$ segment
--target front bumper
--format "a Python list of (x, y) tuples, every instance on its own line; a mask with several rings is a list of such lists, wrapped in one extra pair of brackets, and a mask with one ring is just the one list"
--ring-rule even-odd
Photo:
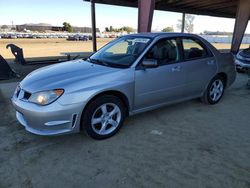
[(246, 70), (250, 69), (250, 61), (241, 60), (239, 59), (235, 59), (235, 64), (237, 69), (240, 70)]
[(16, 111), (16, 117), (20, 124), (24, 126), (26, 130), (32, 133), (39, 135), (57, 135), (69, 133), (80, 132), (80, 125), (82, 109), (84, 108), (84, 104), (80, 103), (68, 105), (62, 105), (56, 101), (49, 105), (45, 106), (41, 106), (25, 101), (19, 99), (14, 95), (12, 98), (12, 103)]

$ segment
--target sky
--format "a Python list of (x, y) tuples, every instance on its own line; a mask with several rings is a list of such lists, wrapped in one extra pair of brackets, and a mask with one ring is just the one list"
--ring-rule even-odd
[[(64, 21), (68, 22), (74, 26), (84, 26), (91, 27), (90, 3), (82, 0), (0, 0), (0, 25), (11, 25), (13, 20), (14, 25), (28, 23), (46, 23), (57, 26), (61, 26)], [(137, 29), (137, 21), (138, 9), (118, 6), (96, 4), (96, 26), (102, 30), (106, 27), (113, 26), (115, 29), (123, 26), (129, 26)], [(205, 30), (210, 31), (220, 31), (233, 32), (234, 23), (234, 19), (212, 17), (208, 16), (202, 16), (196, 15), (194, 22), (194, 33), (199, 33)], [(166, 27), (172, 26), (177, 33), (179, 31), (176, 26), (178, 22), (182, 17), (181, 13), (161, 11), (154, 11), (152, 27), (152, 31), (159, 31)], [(250, 24), (249, 24), (246, 32), (250, 34)]]

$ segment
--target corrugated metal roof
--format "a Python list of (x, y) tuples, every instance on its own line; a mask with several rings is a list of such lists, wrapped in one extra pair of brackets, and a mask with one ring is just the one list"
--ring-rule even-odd
[[(236, 17), (237, 5), (239, 0), (155, 0), (155, 10), (172, 11), (177, 12), (181, 12), (193, 14), (204, 15), (223, 17), (234, 18)], [(133, 7), (138, 7), (138, 0), (95, 0), (96, 4), (97, 3), (122, 6)], [(89, 1), (91, 0), (87, 0), (85, 1)]]

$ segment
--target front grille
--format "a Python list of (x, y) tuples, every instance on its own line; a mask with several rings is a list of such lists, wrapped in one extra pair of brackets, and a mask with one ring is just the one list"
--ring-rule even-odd
[(32, 94), (20, 88), (20, 86), (18, 86), (18, 88), (16, 90), (16, 96), (18, 99), (22, 99), (27, 100), (30, 98), (31, 95)]
[(29, 100), (28, 99), (30, 98), (31, 94), (31, 93), (24, 91), (24, 94), (23, 99)]
[(240, 61), (245, 64), (250, 64), (250, 58), (245, 58), (241, 56), (238, 55), (236, 58), (239, 62)]
[(242, 60), (241, 59), (242, 63), (246, 64), (250, 64), (250, 61)]

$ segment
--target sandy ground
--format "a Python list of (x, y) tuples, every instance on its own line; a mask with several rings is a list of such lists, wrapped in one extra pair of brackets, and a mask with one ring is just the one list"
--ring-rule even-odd
[[(92, 50), (92, 41), (68, 41), (65, 39), (0, 39), (0, 53), (3, 57), (7, 59), (9, 58), (13, 58), (13, 56), (10, 51), (6, 49), (6, 45), (12, 43), (18, 46), (23, 49), (24, 53), (24, 57), (37, 57), (56, 56), (60, 56), (62, 52), (91, 52)], [(113, 39), (105, 38), (98, 38), (97, 41), (97, 47), (99, 48), (111, 41)]]
[(250, 108), (250, 92), (245, 86), (248, 76), (240, 74), (232, 87), (227, 90), (223, 99), (219, 104), (212, 106), (202, 104), (198, 99), (162, 108), (128, 118), (119, 133), (110, 139), (99, 141), (92, 140), (83, 133), (52, 137), (37, 136), (29, 133), (15, 120), (15, 112), (9, 99), (17, 83), (0, 83), (0, 107), (1, 111), (0, 122), (0, 187), (34, 187), (38, 188), (51, 187), (151, 187), (201, 187), (250, 188), (250, 118), (249, 114)]
[[(10, 51), (6, 49), (6, 45), (11, 43), (15, 44), (20, 47), (23, 48), (24, 52), (24, 57), (37, 57), (56, 56), (60, 56), (62, 52), (91, 52), (92, 50), (92, 41), (68, 41), (65, 39), (0, 39), (0, 53), (5, 59), (14, 58)], [(97, 40), (97, 44), (98, 48), (99, 48), (106, 44), (113, 39), (105, 38), (98, 38)], [(213, 43), (214, 46), (219, 49), (230, 49), (231, 45), (232, 44)], [(249, 44), (243, 44), (242, 43), (241, 48), (245, 48), (249, 47)]]

